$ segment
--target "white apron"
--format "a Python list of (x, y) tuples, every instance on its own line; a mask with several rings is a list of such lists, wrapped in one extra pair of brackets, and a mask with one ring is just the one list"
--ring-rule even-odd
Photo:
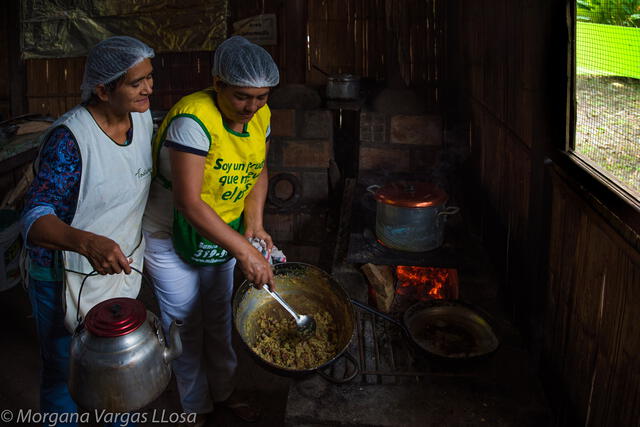
[[(151, 179), (152, 163), (151, 151), (152, 121), (150, 111), (143, 113), (130, 113), (133, 126), (133, 135), (129, 145), (123, 146), (117, 144), (102, 131), (85, 107), (77, 106), (61, 117), (52, 128), (58, 125), (65, 125), (74, 135), (79, 147), (82, 163), (80, 187), (76, 211), (70, 226), (107, 237), (118, 243), (125, 255), (133, 259), (131, 266), (142, 271), (145, 246), (141, 231), (141, 222), (148, 194)], [(107, 299), (118, 297), (136, 298), (140, 289), (141, 275), (135, 271), (128, 275), (122, 273), (115, 275), (93, 275), (85, 280), (80, 297), (80, 309), (78, 313), (78, 296), (84, 278), (94, 270), (87, 258), (75, 252), (63, 250), (64, 279), (65, 326), (72, 333), (78, 325), (77, 315), (82, 319), (93, 306)]]

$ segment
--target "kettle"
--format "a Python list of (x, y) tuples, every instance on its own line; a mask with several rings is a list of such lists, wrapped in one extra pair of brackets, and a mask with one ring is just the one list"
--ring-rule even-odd
[(151, 312), (147, 310), (142, 302), (131, 298), (111, 298), (91, 307), (82, 324), (75, 331), (71, 341), (70, 354), (70, 368), (68, 386), (71, 396), (80, 407), (86, 410), (104, 410), (112, 412), (129, 412), (142, 408), (156, 399), (165, 389), (171, 378), (170, 362), (181, 354), (182, 346), (178, 329), (182, 322), (174, 320), (171, 324), (168, 341), (166, 340), (158, 318)]

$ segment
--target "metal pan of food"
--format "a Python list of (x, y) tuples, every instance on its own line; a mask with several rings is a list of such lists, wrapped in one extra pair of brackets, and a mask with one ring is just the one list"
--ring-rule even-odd
[(353, 304), (393, 323), (400, 327), (412, 343), (420, 350), (432, 357), (449, 360), (467, 360), (480, 358), (494, 352), (499, 347), (499, 340), (488, 320), (488, 315), (482, 314), (482, 310), (468, 303), (457, 300), (432, 300), (419, 302), (409, 307), (404, 313), (401, 321), (395, 319), (355, 300), (350, 300)]
[[(307, 264), (290, 262), (274, 265), (274, 276), (277, 292), (296, 312), (313, 316), (316, 323), (315, 335), (309, 337), (299, 333), (291, 316), (266, 291), (257, 289), (246, 281), (239, 286), (234, 295), (233, 302), (233, 320), (235, 328), (250, 353), (269, 370), (282, 375), (296, 375), (316, 372), (331, 381), (340, 383), (349, 381), (360, 372), (356, 359), (346, 351), (355, 330), (355, 312), (347, 294), (334, 278), (320, 268)], [(341, 358), (345, 358), (348, 367), (341, 378), (332, 377), (323, 370)]]

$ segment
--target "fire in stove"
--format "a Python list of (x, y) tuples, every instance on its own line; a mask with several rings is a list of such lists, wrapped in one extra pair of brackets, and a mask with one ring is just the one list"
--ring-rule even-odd
[(409, 306), (416, 302), (437, 299), (458, 299), (458, 277), (456, 269), (412, 266), (392, 266), (367, 264), (362, 267), (370, 285), (370, 295), (379, 309), (385, 312), (402, 312)]
[[(398, 265), (395, 270), (397, 281), (395, 293), (402, 296), (413, 297), (414, 299), (423, 301), (435, 299), (452, 299), (451, 290), (451, 286), (447, 286), (450, 281), (450, 276), (456, 275), (456, 270), (446, 268), (407, 266), (402, 266)], [(457, 278), (451, 282), (457, 282)], [(455, 290), (457, 292), (457, 286)]]

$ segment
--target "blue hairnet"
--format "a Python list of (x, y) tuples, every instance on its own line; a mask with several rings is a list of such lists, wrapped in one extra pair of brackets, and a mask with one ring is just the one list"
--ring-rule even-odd
[(106, 39), (98, 43), (90, 50), (86, 60), (83, 81), (81, 85), (81, 99), (83, 102), (89, 99), (95, 87), (100, 84), (106, 84), (117, 79), (121, 76), (129, 69), (145, 59), (154, 57), (154, 50), (144, 43), (134, 38), (126, 36), (115, 36)]
[(263, 48), (240, 36), (232, 36), (219, 45), (215, 51), (214, 60), (212, 71), (213, 76), (218, 76), (224, 82), (230, 85), (242, 87), (271, 87), (276, 86), (279, 82), (279, 72), (277, 66), (268, 52)]

